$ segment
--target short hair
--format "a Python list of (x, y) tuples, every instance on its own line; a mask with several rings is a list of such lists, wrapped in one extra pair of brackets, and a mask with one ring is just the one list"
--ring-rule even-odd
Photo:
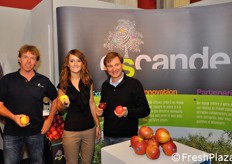
[(34, 55), (36, 56), (36, 60), (39, 61), (40, 57), (40, 53), (36, 46), (30, 45), (26, 45), (28, 44), (24, 45), (20, 48), (18, 52), (19, 52), (18, 57), (21, 57), (23, 53), (25, 53), (29, 51), (30, 52)]
[(123, 63), (123, 59), (124, 60), (122, 56), (123, 55), (118, 54), (120, 53), (114, 52), (108, 52), (104, 59), (104, 62), (103, 60), (105, 67), (107, 63), (111, 61), (116, 57), (118, 57), (121, 63)]

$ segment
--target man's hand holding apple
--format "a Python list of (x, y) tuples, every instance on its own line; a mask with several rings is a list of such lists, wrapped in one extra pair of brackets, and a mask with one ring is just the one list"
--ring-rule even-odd
[(69, 97), (67, 95), (63, 95), (59, 97), (59, 99), (61, 103), (64, 107), (69, 107), (70, 103)]
[(14, 121), (21, 127), (25, 127), (29, 125), (30, 124), (30, 120), (29, 116), (28, 116), (24, 114), (17, 114), (19, 115), (14, 115)]
[(120, 118), (122, 117), (126, 117), (128, 113), (127, 107), (123, 107), (120, 105), (116, 107), (114, 111), (115, 115)]

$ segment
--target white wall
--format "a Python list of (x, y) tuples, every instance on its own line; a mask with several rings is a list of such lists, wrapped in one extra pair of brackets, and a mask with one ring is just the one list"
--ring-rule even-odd
[(31, 12), (31, 43), (37, 46), (37, 47), (40, 51), (41, 55), (41, 59), (39, 63), (37, 65), (37, 71), (42, 74), (50, 78), (51, 81), (54, 82), (54, 65), (53, 38), (53, 34), (52, 27), (53, 29), (52, 18), (52, 1), (41, 1), (41, 3), (34, 8)]
[[(31, 17), (30, 10), (17, 9), (13, 8), (4, 7), (0, 7), (0, 55), (0, 59), (5, 58), (4, 62), (7, 62), (8, 65), (7, 70), (4, 70), (4, 74), (14, 71), (18, 70), (19, 67), (18, 62), (18, 51), (20, 47), (24, 44), (30, 43), (31, 37)], [(3, 145), (1, 137), (0, 138), (0, 149), (3, 149)], [(0, 120), (0, 126), (3, 130), (3, 124)]]
[(17, 9), (5, 7), (0, 7), (0, 54), (1, 56), (6, 55), (6, 59), (9, 64), (9, 70), (6, 70), (5, 73), (9, 73), (10, 72), (15, 71), (19, 68), (18, 61), (18, 51), (22, 44), (29, 43), (30, 43), (31, 33), (31, 26), (30, 17), (31, 19), (30, 11), (28, 10)]

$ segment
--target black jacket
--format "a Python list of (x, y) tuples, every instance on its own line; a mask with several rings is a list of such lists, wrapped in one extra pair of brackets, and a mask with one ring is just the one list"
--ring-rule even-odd
[[(143, 87), (141, 83), (135, 78), (129, 77), (124, 74), (123, 80), (115, 87), (110, 84), (110, 77), (102, 84), (101, 95), (101, 102), (106, 102), (107, 106), (103, 113), (104, 119), (104, 124), (103, 128), (105, 136), (110, 137), (130, 137), (137, 134), (138, 130), (138, 118), (144, 118), (150, 114), (150, 109), (147, 100), (145, 96)], [(118, 118), (114, 113), (114, 109), (119, 105), (127, 107), (128, 111), (127, 117)]]

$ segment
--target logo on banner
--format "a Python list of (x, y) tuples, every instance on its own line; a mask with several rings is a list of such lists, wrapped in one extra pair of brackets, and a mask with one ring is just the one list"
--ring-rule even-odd
[[(111, 51), (116, 50), (124, 52), (124, 68), (123, 68), (128, 76), (134, 76), (136, 70), (142, 70), (141, 65), (142, 61), (153, 64), (151, 68), (153, 70), (161, 69), (165, 70), (176, 69), (177, 67), (177, 62), (180, 61), (181, 63), (177, 68), (185, 69), (217, 69), (218, 65), (227, 65), (231, 64), (231, 61), (229, 55), (223, 52), (219, 52), (209, 55), (209, 47), (205, 46), (204, 45), (202, 53), (194, 53), (191, 55), (187, 55), (183, 53), (177, 54), (157, 54), (152, 56), (145, 54), (139, 54), (133, 61), (129, 56), (129, 51), (136, 52), (140, 52), (140, 46), (144, 43), (142, 34), (136, 30), (136, 25), (135, 21), (131, 21), (122, 19), (119, 19), (117, 25), (111, 33), (110, 31), (107, 38), (104, 43), (104, 47)], [(104, 57), (100, 61), (101, 70), (105, 70), (103, 63)], [(202, 64), (197, 66), (196, 61), (200, 61)]]
[[(139, 32), (137, 31), (135, 25), (136, 27), (135, 21), (131, 21), (122, 19), (118, 20), (118, 21), (118, 25), (115, 27), (113, 32), (109, 32), (109, 34), (106, 40), (105, 39), (104, 47), (111, 51), (116, 50), (123, 51), (124, 53), (124, 64), (127, 63), (128, 65), (124, 65), (124, 69), (126, 72), (128, 76), (134, 76), (135, 72), (134, 68), (129, 65), (135, 65), (133, 60), (129, 58), (129, 51), (136, 52), (140, 52), (140, 45), (145, 43), (142, 41), (143, 35)], [(104, 70), (105, 68), (103, 64), (104, 56), (101, 61), (101, 69)]]
[(140, 32), (136, 31), (135, 24), (136, 26), (135, 21), (132, 21), (121, 19), (119, 20), (118, 21), (118, 25), (115, 27), (113, 32), (109, 32), (108, 38), (105, 40), (104, 47), (111, 51), (112, 51), (115, 49), (117, 49), (125, 52), (124, 57), (125, 58), (129, 58), (129, 54), (128, 52), (129, 50), (133, 52), (140, 52), (140, 45), (145, 43), (141, 40), (143, 37), (143, 36)]

